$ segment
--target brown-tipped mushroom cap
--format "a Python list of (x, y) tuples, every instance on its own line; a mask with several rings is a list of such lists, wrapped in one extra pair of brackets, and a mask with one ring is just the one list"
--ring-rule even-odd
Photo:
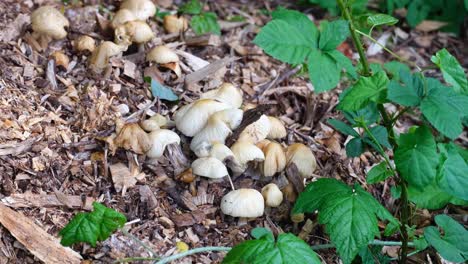
[(163, 67), (167, 68), (171, 70), (179, 77), (181, 76), (181, 71), (179, 63), (179, 58), (177, 54), (171, 49), (164, 45), (159, 45), (150, 50), (146, 57), (146, 61), (153, 62), (157, 63), (158, 64)]
[(271, 142), (262, 149), (265, 156), (265, 159), (263, 163), (262, 170), (264, 176), (269, 177), (274, 175), (275, 173), (283, 171), (286, 166), (286, 156), (282, 146), (276, 142)]
[(171, 127), (171, 122), (173, 122), (164, 116), (158, 113), (156, 113), (156, 114), (149, 118), (141, 122), (141, 126), (145, 131), (150, 132), (157, 130), (163, 127)]
[(230, 148), (225, 145), (221, 143), (218, 142), (213, 144), (209, 152), (209, 156), (217, 159), (223, 162), (229, 159), (235, 159), (234, 153), (232, 152)]
[(54, 39), (61, 39), (66, 37), (67, 33), (64, 28), (69, 26), (69, 22), (67, 18), (55, 8), (51, 6), (43, 6), (32, 12), (31, 17), (31, 22), (33, 31), (38, 34), (44, 36), (50, 37)]
[(222, 178), (229, 175), (226, 166), (219, 160), (215, 158), (211, 157), (202, 157), (204, 158), (199, 158), (192, 163), (191, 167), (194, 174), (200, 176), (216, 179), (218, 178)]
[(267, 136), (267, 138), (272, 139), (278, 139), (286, 137), (287, 133), (286, 129), (284, 125), (281, 120), (277, 118), (272, 116), (268, 116), (268, 118), (270, 122), (270, 130)]
[(158, 158), (162, 156), (167, 145), (174, 144), (179, 144), (180, 142), (180, 137), (174, 132), (170, 130), (164, 129), (160, 129), (150, 132), (149, 134), (149, 138), (151, 142), (151, 147), (146, 154), (149, 158)]
[(75, 40), (74, 45), (75, 49), (79, 52), (83, 52), (87, 51), (92, 53), (95, 49), (96, 47), (95, 40), (91, 37), (86, 35), (82, 35), (82, 36)]
[(235, 159), (239, 167), (232, 167), (233, 171), (240, 173), (246, 170), (248, 165), (248, 162), (253, 161), (264, 161), (265, 157), (261, 149), (249, 142), (242, 141), (238, 141), (231, 146), (232, 153), (234, 153)]
[(270, 130), (271, 125), (269, 120), (267, 116), (266, 115), (262, 115), (258, 120), (253, 123), (249, 125), (240, 133), (239, 138), (238, 140), (242, 141), (246, 141), (250, 142), (254, 144), (266, 138)]
[(188, 27), (188, 23), (186, 18), (182, 16), (178, 17), (177, 15), (165, 15), (164, 18), (163, 24), (165, 29), (168, 33), (178, 33), (186, 31)]
[(286, 157), (288, 164), (293, 163), (295, 164), (298, 170), (300, 175), (304, 178), (311, 178), (317, 166), (316, 162), (315, 157), (309, 147), (308, 147), (303, 144), (299, 143), (295, 143), (287, 147)]
[(221, 209), (224, 214), (229, 215), (234, 217), (251, 218), (262, 216), (264, 212), (264, 201), (263, 197), (261, 193), (254, 189), (238, 189), (230, 192), (223, 197), (221, 203)]
[(124, 24), (117, 27), (114, 32), (115, 36), (115, 42), (120, 45), (130, 45), (131, 43), (135, 43), (139, 44), (148, 42), (155, 36), (148, 24), (145, 21), (129, 21), (124, 23)]
[(156, 7), (154, 3), (150, 0), (126, 0), (120, 5), (120, 9), (127, 9), (131, 11), (135, 16), (138, 20), (140, 20), (144, 21), (150, 17), (154, 16), (156, 12)]
[(127, 9), (119, 9), (115, 14), (111, 22), (111, 25), (114, 29), (126, 23), (126, 22), (133, 21), (137, 20), (137, 19), (133, 12)]
[(241, 90), (237, 88), (233, 85), (229, 83), (223, 83), (219, 88), (211, 90), (202, 94), (200, 98), (208, 98), (217, 100), (231, 105), (235, 108), (239, 108), (242, 104), (243, 101), (242, 92)]
[(283, 194), (276, 184), (272, 183), (270, 183), (262, 188), (261, 192), (263, 197), (264, 197), (266, 206), (272, 207), (276, 207), (280, 205), (282, 203), (283, 199)]
[(103, 41), (94, 51), (90, 57), (89, 62), (90, 67), (94, 72), (99, 73), (107, 67), (109, 66), (109, 59), (110, 57), (119, 55), (129, 47), (125, 46), (118, 45), (110, 41)]

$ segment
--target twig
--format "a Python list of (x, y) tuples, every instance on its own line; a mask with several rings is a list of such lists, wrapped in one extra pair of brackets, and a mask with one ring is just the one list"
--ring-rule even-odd
[(159, 98), (160, 97), (155, 97), (152, 102), (148, 104), (143, 108), (135, 112), (129, 116), (125, 118), (125, 121), (127, 121), (145, 112), (154, 105), (158, 102)]
[(265, 84), (260, 86), (259, 89), (260, 90), (254, 98), (255, 99), (257, 99), (263, 96), (265, 92), (286, 79), (295, 74), (302, 68), (302, 64), (298, 65), (294, 68), (278, 76), (269, 82)]

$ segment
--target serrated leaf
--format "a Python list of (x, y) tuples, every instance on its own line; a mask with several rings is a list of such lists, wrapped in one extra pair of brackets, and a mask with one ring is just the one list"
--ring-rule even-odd
[(264, 237), (260, 239), (246, 241), (238, 245), (231, 249), (223, 260), (222, 264), (228, 264), (249, 263), (253, 263), (260, 252), (270, 251), (274, 248), (274, 244), (265, 237)]
[[(388, 140), (388, 134), (386, 129), (382, 126), (374, 126), (369, 129), (372, 134), (380, 145), (386, 148), (390, 149), (392, 147), (391, 146)], [(380, 151), (376, 144), (373, 141), (370, 136), (366, 133), (364, 133), (363, 141), (374, 148), (376, 151)]]
[(193, 16), (190, 22), (190, 24), (192, 28), (197, 35), (200, 35), (208, 33), (212, 33), (217, 35), (221, 35), (220, 27), (217, 21), (217, 15), (213, 12), (203, 12), (198, 15)]
[(431, 61), (439, 67), (443, 74), (445, 81), (453, 86), (454, 91), (457, 93), (468, 94), (468, 81), (464, 70), (459, 63), (455, 57), (453, 57), (445, 48), (438, 51), (435, 55), (431, 57)]
[(441, 84), (437, 79), (427, 78), (427, 94), (421, 102), (421, 110), (423, 114), (432, 125), (439, 131), (449, 138), (454, 139), (460, 135), (463, 129), (462, 123), (462, 119), (468, 111), (468, 96), (455, 93), (452, 89)]
[(368, 184), (373, 184), (384, 181), (386, 179), (392, 176), (392, 172), (388, 169), (386, 163), (382, 162), (372, 168), (367, 174), (366, 180)]
[(468, 200), (468, 164), (459, 153), (456, 148), (448, 144), (446, 148), (447, 150), (446, 157), (442, 163), (439, 167), (439, 174), (438, 185), (446, 192), (460, 199), (464, 200)]
[(384, 25), (393, 25), (397, 23), (398, 23), (398, 19), (386, 14), (374, 14), (376, 15), (372, 15), (367, 18), (367, 23), (372, 27)]
[(429, 244), (435, 248), (443, 258), (449, 261), (454, 262), (465, 262), (468, 258), (468, 231), (461, 225), (456, 221), (446, 215), (438, 215), (435, 217), (435, 221), (439, 228), (443, 229), (444, 235), (442, 236), (437, 228), (432, 226), (424, 228), (424, 235)]
[(405, 64), (398, 61), (392, 61), (385, 63), (383, 66), (385, 70), (389, 72), (392, 76), (392, 80), (398, 81), (400, 78), (400, 73), (403, 72), (401, 71), (410, 73), (410, 69), (409, 66)]
[(152, 78), (151, 79), (151, 90), (152, 94), (154, 97), (158, 97), (163, 100), (174, 101), (178, 100), (179, 99), (178, 97), (170, 88), (166, 87), (160, 83), (156, 80)]
[(316, 92), (323, 92), (331, 89), (337, 86), (340, 79), (340, 74), (341, 70), (334, 59), (326, 53), (321, 52), (320, 50), (314, 49), (309, 54), (307, 64), (310, 78), (314, 87)]
[(199, 0), (190, 0), (179, 8), (179, 12), (187, 14), (195, 15), (200, 14), (203, 8), (203, 6)]
[(414, 132), (410, 132), (405, 134), (401, 134), (398, 142), (398, 146), (394, 154), (394, 158), (395, 164), (402, 177), (411, 185), (421, 189), (434, 180), (436, 176), (436, 167), (438, 163), (438, 157), (435, 140), (429, 128), (422, 126), (417, 128)]
[(293, 210), (294, 213), (313, 212), (318, 209), (319, 215), (319, 223), (325, 224), (326, 230), (330, 237), (344, 263), (349, 264), (362, 248), (379, 235), (378, 223), (377, 218), (384, 220), (388, 220), (394, 223), (398, 222), (393, 216), (368, 193), (358, 185), (351, 188), (335, 179), (327, 179), (323, 178), (309, 184), (304, 191), (299, 196)]
[(399, 76), (403, 84), (403, 85), (396, 81), (392, 80), (388, 87), (388, 99), (394, 102), (404, 106), (415, 106), (419, 105), (424, 95), (424, 85), (423, 81), (421, 77), (417, 75), (411, 75), (410, 72), (405, 71), (401, 71)]
[(415, 204), (418, 208), (422, 208), (432, 210), (436, 210), (442, 208), (451, 202), (452, 196), (439, 188), (435, 182), (427, 185), (422, 189), (418, 189), (410, 185), (408, 188), (408, 194), (409, 200)]
[(300, 12), (295, 10), (290, 10), (282, 8), (279, 8), (272, 12), (273, 19), (277, 19), (282, 20), (293, 26), (301, 32), (304, 36), (308, 42), (311, 47), (316, 48), (318, 47), (318, 39), (319, 33), (317, 28), (315, 25), (307, 16)]
[(349, 35), (349, 23), (345, 20), (338, 20), (330, 22), (326, 21), (321, 23), (321, 29), (319, 39), (319, 48), (324, 51), (328, 51), (335, 50)]
[(364, 144), (361, 138), (357, 137), (352, 139), (346, 144), (345, 149), (346, 147), (346, 155), (349, 157), (359, 157), (364, 151)]
[(267, 237), (267, 239), (274, 241), (274, 239), (273, 235), (270, 230), (261, 227), (257, 227), (251, 230), (251, 236), (256, 239), (259, 239), (263, 237)]
[(328, 122), (330, 125), (340, 132), (346, 135), (350, 135), (356, 137), (360, 137), (359, 133), (356, 132), (352, 127), (341, 121), (336, 119), (329, 119)]
[(353, 125), (354, 125), (358, 124), (356, 120), (360, 120), (366, 123), (366, 125), (370, 125), (374, 123), (378, 120), (379, 116), (379, 111), (378, 113), (377, 105), (374, 103), (370, 103), (365, 107), (356, 111), (344, 111), (344, 115), (347, 120)]
[(127, 221), (124, 215), (112, 209), (98, 203), (94, 202), (93, 205), (94, 210), (89, 213), (78, 213), (59, 233), (61, 237), (62, 235), (61, 244), (65, 246), (69, 246), (75, 243), (81, 242), (85, 242), (95, 247), (97, 241), (102, 241), (108, 238), (110, 234), (120, 227), (122, 227)]
[(384, 103), (387, 95), (387, 85), (389, 81), (387, 75), (382, 71), (377, 73), (370, 77), (360, 77), (356, 83), (351, 87), (349, 92), (345, 95), (343, 99), (339, 104), (339, 108), (343, 110), (351, 111), (355, 111), (363, 108), (371, 102)]
[(344, 55), (344, 54), (337, 50), (332, 50), (327, 52), (327, 54), (331, 56), (336, 62), (340, 68), (345, 69), (348, 74), (355, 79), (358, 77), (356, 70), (352, 63), (350, 59)]

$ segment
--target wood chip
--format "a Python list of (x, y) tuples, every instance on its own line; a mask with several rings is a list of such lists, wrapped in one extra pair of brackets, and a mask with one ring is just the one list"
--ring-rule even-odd
[(177, 214), (172, 215), (171, 217), (176, 226), (179, 227), (191, 226), (195, 224), (200, 224), (206, 217), (203, 211), (198, 210), (189, 213)]
[(10, 196), (3, 198), (1, 201), (6, 205), (13, 208), (29, 208), (34, 207), (38, 208), (49, 207), (57, 207), (69, 205), (67, 206), (78, 209), (92, 210), (92, 204), (95, 200), (94, 198), (88, 197), (83, 200), (81, 196), (66, 195), (66, 204), (64, 204), (64, 199), (60, 199), (54, 194), (36, 194), (27, 193), (23, 194), (13, 194)]
[(63, 247), (56, 238), (50, 235), (45, 231), (34, 223), (33, 220), (11, 209), (0, 203), (0, 223), (27, 249), (36, 257), (45, 263), (52, 264), (80, 264), (82, 258), (78, 253), (67, 247)]
[(234, 61), (240, 59), (237, 57), (226, 57), (224, 58), (211, 63), (208, 65), (186, 76), (185, 80), (185, 84), (190, 90), (190, 85), (194, 84), (211, 75), (217, 72), (220, 68), (224, 67), (230, 63)]
[(185, 43), (189, 46), (218, 46), (221, 44), (221, 40), (219, 36), (211, 34), (204, 34), (206, 35), (196, 36), (190, 37), (185, 40)]

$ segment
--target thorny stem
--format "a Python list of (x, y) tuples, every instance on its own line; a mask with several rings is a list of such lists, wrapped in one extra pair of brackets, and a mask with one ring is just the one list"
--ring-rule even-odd
[[(363, 68), (362, 75), (365, 76), (370, 76), (371, 74), (368, 61), (367, 61), (361, 41), (357, 34), (358, 33), (368, 38), (379, 45), (391, 54), (400, 60), (407, 62), (411, 65), (415, 66), (420, 71), (420, 67), (413, 63), (405, 60), (393, 52), (382, 45), (376, 40), (370, 36), (356, 29), (353, 22), (353, 18), (349, 10), (345, 4), (344, 0), (336, 0), (339, 6), (345, 19), (349, 22), (350, 33), (354, 44), (359, 54), (361, 63)], [(409, 218), (409, 203), (407, 193), (407, 184), (404, 179), (400, 178), (399, 183), (402, 189), (401, 200), (402, 205), (401, 216), (401, 224), (400, 229), (402, 236), (400, 263), (406, 263), (407, 259), (408, 243), (408, 234), (406, 228), (408, 226)], [(388, 115), (383, 105), (384, 104), (378, 104), (378, 109), (382, 117), (384, 125), (388, 133), (390, 143), (394, 150), (397, 146), (393, 128), (393, 120)], [(395, 178), (398, 175), (396, 170), (393, 170)]]

